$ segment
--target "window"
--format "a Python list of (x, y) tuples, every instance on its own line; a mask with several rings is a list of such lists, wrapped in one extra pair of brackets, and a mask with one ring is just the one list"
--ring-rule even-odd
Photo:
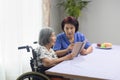
[(27, 51), (18, 51), (17, 47), (23, 45), (28, 45), (32, 43), (32, 42), (37, 40), (39, 31), (42, 27), (42, 0), (0, 0), (0, 80), (16, 80), (17, 77), (24, 72), (29, 71), (30, 71), (30, 66), (29, 62), (31, 54), (26, 52)]

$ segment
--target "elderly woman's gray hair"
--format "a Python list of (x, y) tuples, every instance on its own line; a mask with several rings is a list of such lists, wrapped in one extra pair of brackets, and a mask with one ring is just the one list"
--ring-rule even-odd
[(46, 27), (42, 29), (41, 30), (39, 34), (39, 38), (38, 41), (39, 45), (43, 46), (49, 43), (50, 43), (50, 38), (53, 32), (54, 32), (52, 28), (48, 27)]

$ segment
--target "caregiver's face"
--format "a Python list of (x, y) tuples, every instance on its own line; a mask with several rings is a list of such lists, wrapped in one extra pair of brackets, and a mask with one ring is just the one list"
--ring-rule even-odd
[(74, 36), (75, 30), (75, 26), (71, 24), (65, 24), (64, 27), (64, 32), (65, 32), (67, 37), (69, 38), (73, 38)]

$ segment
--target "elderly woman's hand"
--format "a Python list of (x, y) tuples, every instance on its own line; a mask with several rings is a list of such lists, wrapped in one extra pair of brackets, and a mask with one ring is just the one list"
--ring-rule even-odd
[(65, 60), (68, 60), (73, 59), (74, 56), (71, 54), (69, 54), (65, 56)]

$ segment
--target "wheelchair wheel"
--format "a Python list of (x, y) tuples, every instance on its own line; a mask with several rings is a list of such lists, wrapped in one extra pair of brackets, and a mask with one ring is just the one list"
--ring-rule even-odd
[(47, 76), (41, 73), (35, 72), (26, 72), (28, 73), (24, 73), (17, 78), (16, 80), (50, 80)]

